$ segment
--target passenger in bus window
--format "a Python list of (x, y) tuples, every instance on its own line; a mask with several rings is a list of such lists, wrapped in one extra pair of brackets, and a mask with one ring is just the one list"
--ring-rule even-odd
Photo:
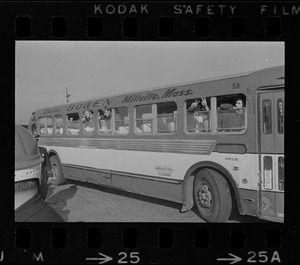
[[(194, 114), (195, 126), (195, 132), (198, 133), (201, 131), (208, 131), (209, 127), (209, 110), (210, 110), (207, 104), (206, 98), (204, 97), (200, 97), (201, 101), (197, 99), (191, 105), (187, 110), (187, 113), (192, 113)], [(201, 102), (201, 105), (198, 104)]]
[(100, 109), (98, 113), (99, 127), (99, 132), (102, 133), (111, 133), (111, 110), (106, 107), (104, 109)]
[(120, 125), (116, 131), (117, 134), (125, 134), (129, 133), (129, 120), (128, 116), (125, 116), (123, 121), (123, 125)]
[[(234, 127), (239, 128), (244, 128), (245, 126), (245, 107), (244, 100), (241, 98), (237, 98), (236, 100), (234, 110), (235, 108), (236, 113), (234, 125)], [(240, 131), (240, 129), (236, 129), (236, 131)]]
[(244, 104), (244, 102), (242, 98), (238, 98), (235, 103), (235, 107), (233, 108), (238, 109), (238, 112), (243, 112)]
[(168, 114), (166, 113), (161, 113), (163, 114), (158, 114), (157, 117), (157, 131), (160, 133), (169, 132), (168, 124), (169, 124), (168, 118)]
[(244, 100), (240, 97), (235, 100), (235, 105), (233, 105), (229, 103), (223, 103), (219, 106), (218, 111), (218, 128), (222, 128), (223, 129), (218, 131), (227, 132), (235, 132), (240, 131), (242, 130), (240, 129), (245, 127), (245, 113), (244, 111), (245, 107)]
[(141, 131), (144, 133), (152, 133), (152, 128), (153, 114), (151, 113), (145, 113), (143, 114), (142, 115), (142, 120)]
[(86, 110), (84, 113), (84, 118), (83, 116), (82, 121), (84, 125), (84, 132), (87, 134), (92, 134), (94, 131), (94, 123), (93, 118), (94, 116), (92, 111), (90, 111)]
[(157, 117), (157, 131), (158, 133), (175, 132), (176, 130), (176, 119), (177, 111), (174, 111), (174, 113), (166, 113), (158, 114)]

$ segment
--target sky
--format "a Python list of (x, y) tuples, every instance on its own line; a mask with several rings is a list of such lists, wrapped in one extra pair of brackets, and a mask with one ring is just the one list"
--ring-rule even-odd
[(66, 86), (70, 95), (69, 103), (76, 102), (82, 100), (115, 95), (119, 93), (132, 92), (175, 84), (257, 70), (268, 67), (284, 65), (284, 42), (145, 42), (101, 41), (16, 41), (15, 96), (15, 124), (28, 124), (32, 112), (38, 109), (67, 103), (66, 94)]

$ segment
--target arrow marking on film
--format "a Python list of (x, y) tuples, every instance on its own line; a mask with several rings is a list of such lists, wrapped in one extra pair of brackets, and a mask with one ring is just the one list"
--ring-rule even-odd
[(231, 253), (228, 254), (233, 258), (217, 258), (217, 261), (231, 261), (230, 265), (231, 264), (233, 264), (242, 260), (243, 259)]
[(91, 258), (86, 258), (86, 260), (95, 261), (100, 261), (99, 264), (102, 264), (110, 261), (114, 259), (104, 254), (99, 252), (99, 255), (101, 255), (101, 257)]

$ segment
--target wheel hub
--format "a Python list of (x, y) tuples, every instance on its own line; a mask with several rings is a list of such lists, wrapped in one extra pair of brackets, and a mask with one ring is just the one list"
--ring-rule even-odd
[(208, 186), (206, 184), (202, 184), (198, 192), (198, 196), (201, 206), (205, 207), (206, 208), (210, 208), (211, 206), (211, 193)]

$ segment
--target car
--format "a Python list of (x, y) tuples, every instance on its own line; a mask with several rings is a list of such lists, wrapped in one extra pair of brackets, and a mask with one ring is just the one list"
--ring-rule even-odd
[(64, 222), (63, 218), (48, 205), (47, 205), (38, 191), (42, 184), (42, 180), (41, 169), (43, 160), (40, 154), (37, 142), (30, 132), (22, 126), (15, 124), (15, 176), (14, 180), (15, 184), (15, 222)]

